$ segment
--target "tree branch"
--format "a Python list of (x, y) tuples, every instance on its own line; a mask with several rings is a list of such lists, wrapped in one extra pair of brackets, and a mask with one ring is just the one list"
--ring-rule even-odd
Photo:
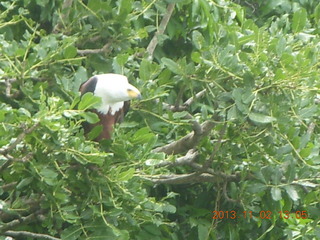
[(45, 234), (39, 234), (26, 231), (7, 231), (3, 234), (7, 235), (5, 236), (18, 237), (28, 238), (27, 237), (34, 239), (39, 239), (56, 240), (60, 240), (60, 238), (56, 238)]
[(20, 225), (23, 223), (25, 223), (23, 224), (29, 223), (38, 219), (39, 215), (41, 212), (42, 211), (38, 211), (36, 212), (24, 217), (20, 217), (19, 219), (12, 220), (12, 221), (1, 225), (0, 228), (0, 233), (2, 233), (8, 230), (9, 229), (11, 229)]
[(154, 51), (158, 43), (158, 35), (159, 35), (163, 34), (166, 28), (170, 18), (174, 9), (175, 5), (174, 3), (170, 3), (169, 5), (168, 3), (167, 11), (162, 20), (159, 26), (159, 28), (158, 30), (153, 37), (149, 44), (147, 48), (147, 52), (152, 59)]
[(0, 150), (0, 154), (6, 155), (8, 153), (12, 150), (24, 139), (26, 135), (32, 132), (39, 126), (39, 122), (37, 123), (36, 123), (31, 127), (27, 129), (26, 129), (17, 137), (15, 141), (5, 148), (1, 148)]
[(197, 132), (194, 131), (190, 133), (178, 140), (161, 147), (159, 147), (153, 150), (155, 152), (163, 152), (170, 155), (171, 154), (175, 154), (182, 153), (194, 148), (199, 142), (204, 137), (208, 136), (211, 130), (216, 124), (216, 123), (211, 120), (208, 120), (200, 125), (201, 129), (201, 131)]
[(164, 161), (156, 165), (156, 167), (174, 166), (185, 165), (189, 165), (196, 160), (196, 159), (199, 154), (198, 152), (193, 149), (190, 149), (185, 156), (180, 157), (178, 158), (174, 161)]
[(78, 49), (77, 52), (79, 55), (87, 55), (92, 54), (107, 53), (109, 50), (110, 45), (111, 47), (111, 42), (109, 42), (105, 44), (102, 48), (98, 49), (84, 49), (82, 50)]
[(208, 182), (220, 182), (224, 181), (223, 179), (212, 175), (207, 173), (203, 173), (193, 172), (195, 173), (187, 174), (183, 174), (175, 175), (177, 174), (166, 175), (162, 175), (158, 177), (154, 177), (147, 180), (149, 180), (156, 184), (187, 184), (191, 183)]

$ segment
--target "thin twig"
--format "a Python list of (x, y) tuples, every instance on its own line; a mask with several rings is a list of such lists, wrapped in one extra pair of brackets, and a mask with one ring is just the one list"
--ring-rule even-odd
[(227, 126), (227, 124), (226, 122), (220, 131), (219, 134), (219, 138), (217, 142), (216, 142), (213, 150), (210, 156), (203, 165), (204, 170), (210, 166), (214, 159), (217, 154), (220, 147), (221, 146), (223, 137), (224, 137)]
[(64, 23), (67, 18), (68, 18), (71, 8), (71, 6), (73, 2), (73, 0), (65, 0), (62, 5), (62, 11), (65, 11), (65, 13), (63, 13), (61, 17), (59, 22), (55, 25), (52, 32), (54, 33), (58, 33), (60, 30), (60, 29)]
[[(207, 89), (204, 89), (202, 90), (193, 96), (191, 97), (187, 100), (181, 105), (175, 106), (176, 105), (171, 105), (166, 103), (162, 103), (164, 108), (173, 112), (179, 112), (187, 110), (190, 106), (196, 99), (200, 98), (206, 93)], [(158, 99), (157, 102), (159, 102)]]

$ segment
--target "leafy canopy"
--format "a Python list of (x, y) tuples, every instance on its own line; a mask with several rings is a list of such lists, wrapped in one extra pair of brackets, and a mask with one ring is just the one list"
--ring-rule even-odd
[[(60, 239), (239, 239), (320, 239), (319, 176), (319, 47), (320, 4), (311, 0), (260, 1), (198, 0), (137, 1), (127, 0), (49, 1), (27, 0), (11, 0), (0, 3), (0, 204), (0, 235), (25, 238)], [(78, 91), (79, 85), (95, 73), (113, 72), (126, 75), (142, 92), (144, 99), (133, 104), (123, 124), (116, 126), (113, 141), (99, 144), (85, 138), (81, 125), (85, 121), (93, 123), (98, 120), (96, 115), (87, 111), (100, 101), (90, 93), (80, 98)]]

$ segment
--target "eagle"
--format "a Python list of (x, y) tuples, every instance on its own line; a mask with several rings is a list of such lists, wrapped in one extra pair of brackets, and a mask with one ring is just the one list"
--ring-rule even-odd
[(129, 83), (127, 77), (123, 75), (111, 73), (101, 74), (93, 76), (83, 83), (81, 85), (79, 89), (81, 96), (88, 92), (94, 93), (93, 95), (101, 98), (101, 104), (91, 111), (97, 114), (99, 118), (98, 122), (94, 124), (85, 123), (84, 126), (85, 134), (88, 134), (94, 127), (98, 126), (102, 126), (102, 130), (99, 135), (95, 139), (95, 141), (100, 141), (104, 139), (111, 139), (114, 124), (117, 123), (122, 122), (125, 116), (129, 109), (131, 99), (141, 99), (141, 94), (138, 89)]

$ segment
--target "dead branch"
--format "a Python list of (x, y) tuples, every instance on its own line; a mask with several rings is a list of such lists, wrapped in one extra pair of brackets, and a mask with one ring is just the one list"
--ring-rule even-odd
[(60, 240), (60, 238), (56, 238), (45, 234), (31, 233), (33, 232), (23, 231), (6, 231), (4, 234), (7, 236), (14, 237), (18, 237), (29, 238), (27, 237), (34, 239), (39, 239), (56, 240)]
[(149, 44), (147, 48), (147, 52), (152, 59), (154, 51), (158, 43), (158, 35), (159, 35), (163, 34), (165, 30), (173, 12), (175, 5), (174, 3), (170, 3), (169, 5), (168, 3), (167, 11), (162, 20), (159, 26), (159, 28), (158, 30), (153, 37)]

